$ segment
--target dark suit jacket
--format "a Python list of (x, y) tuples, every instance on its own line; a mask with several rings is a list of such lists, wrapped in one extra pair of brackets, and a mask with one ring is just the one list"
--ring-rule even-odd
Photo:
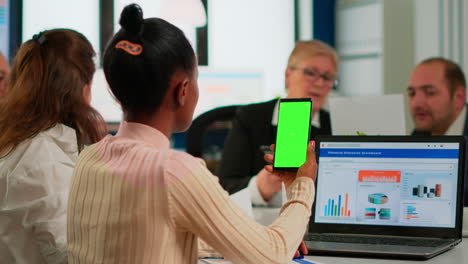
[[(464, 183), (464, 206), (468, 208), (468, 145), (467, 143), (465, 154), (465, 164)], [(463, 135), (467, 141), (468, 144), (468, 113), (467, 113), (464, 126)], [(412, 135), (417, 135), (430, 136), (431, 134), (430, 132), (424, 131), (413, 130)]]
[[(247, 105), (239, 108), (233, 123), (233, 127), (227, 136), (223, 150), (222, 160), (217, 174), (220, 179), (220, 183), (230, 194), (246, 188), (251, 178), (259, 172), (266, 164), (261, 146), (269, 146), (275, 142), (276, 134), (276, 127), (271, 124), (274, 109), (277, 99), (257, 104)], [(320, 121), (321, 125), (320, 129), (313, 126), (311, 128), (311, 140), (318, 134), (331, 135), (331, 125), (329, 113), (324, 110), (320, 110)]]

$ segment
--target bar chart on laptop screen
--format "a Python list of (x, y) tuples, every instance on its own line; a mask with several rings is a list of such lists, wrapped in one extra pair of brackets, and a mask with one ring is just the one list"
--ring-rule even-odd
[(409, 205), (405, 207), (405, 212), (404, 216), (406, 220), (414, 219), (418, 219), (419, 217), (419, 213), (416, 207), (412, 205)]
[(345, 169), (336, 168), (334, 164), (330, 166), (326, 165), (319, 168), (320, 174), (322, 176), (320, 184), (321, 188), (317, 188), (318, 195), (317, 206), (317, 217), (321, 218), (322, 221), (330, 221), (337, 222), (348, 221), (355, 217), (356, 188), (348, 188), (351, 186), (355, 186), (358, 172), (355, 168), (343, 168)]
[(330, 216), (347, 217), (351, 216), (351, 211), (349, 208), (349, 196), (347, 192), (346, 194), (342, 195), (338, 195), (338, 199), (328, 199), (328, 204), (324, 206), (324, 216)]

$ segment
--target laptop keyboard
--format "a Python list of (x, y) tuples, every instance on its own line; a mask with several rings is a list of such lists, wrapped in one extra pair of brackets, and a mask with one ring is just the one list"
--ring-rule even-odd
[(311, 234), (307, 234), (304, 241), (313, 241), (330, 242), (351, 243), (368, 244), (391, 245), (417, 246), (428, 247), (437, 247), (446, 243), (446, 240), (436, 239), (416, 239), (404, 238), (382, 237), (371, 237), (367, 236), (361, 237), (357, 236), (329, 235)]

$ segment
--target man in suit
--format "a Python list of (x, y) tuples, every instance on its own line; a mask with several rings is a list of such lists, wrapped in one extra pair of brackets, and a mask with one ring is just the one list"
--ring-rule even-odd
[[(411, 74), (407, 88), (409, 108), (415, 125), (415, 129), (412, 134), (415, 135), (461, 135), (468, 136), (468, 123), (466, 109), (466, 82), (464, 74), (459, 65), (451, 61), (444, 58), (429, 58), (417, 65)], [(465, 170), (465, 184), (464, 189), (465, 195), (464, 204), (468, 207), (468, 166)]]
[[(281, 179), (275, 175), (268, 173), (265, 169), (264, 152), (268, 150), (269, 146), (275, 142), (279, 99), (275, 99), (266, 102), (244, 106), (240, 108), (233, 122), (233, 126), (225, 142), (221, 164), (218, 173), (221, 184), (230, 194), (249, 187), (253, 203), (259, 205), (281, 206)], [(311, 98), (313, 102), (312, 117), (311, 140), (318, 134), (331, 134), (330, 114), (322, 108), (330, 91), (335, 84), (338, 65), (338, 57), (335, 50), (320, 40), (297, 42), (289, 58), (285, 73), (285, 81), (288, 98)]]

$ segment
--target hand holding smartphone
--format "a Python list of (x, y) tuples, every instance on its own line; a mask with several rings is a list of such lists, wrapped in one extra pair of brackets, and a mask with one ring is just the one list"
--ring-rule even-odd
[(280, 99), (279, 105), (277, 131), (274, 155), (273, 168), (275, 170), (296, 171), (306, 160), (307, 152), (307, 148), (309, 140), (312, 111), (312, 100), (308, 98), (288, 99)]

